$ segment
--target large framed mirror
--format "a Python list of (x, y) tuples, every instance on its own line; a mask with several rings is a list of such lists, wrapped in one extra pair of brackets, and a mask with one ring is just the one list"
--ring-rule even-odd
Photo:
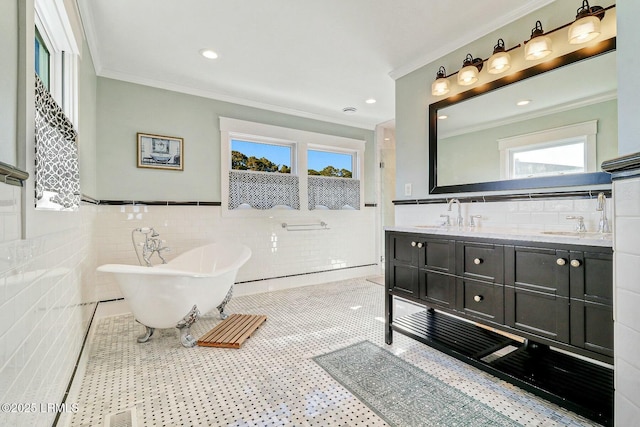
[[(610, 174), (601, 171), (600, 166), (603, 161), (617, 156), (617, 116), (616, 41), (615, 37), (599, 43), (547, 61), (429, 105), (429, 193), (434, 194), (585, 186), (611, 183)], [(530, 103), (520, 106), (515, 104), (520, 101)]]

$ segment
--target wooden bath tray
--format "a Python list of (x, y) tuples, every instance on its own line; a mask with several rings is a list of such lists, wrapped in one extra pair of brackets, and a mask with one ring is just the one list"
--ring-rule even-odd
[(254, 331), (268, 318), (264, 315), (254, 315), (232, 314), (200, 338), (197, 342), (198, 346), (233, 348), (240, 348), (244, 341), (249, 338)]

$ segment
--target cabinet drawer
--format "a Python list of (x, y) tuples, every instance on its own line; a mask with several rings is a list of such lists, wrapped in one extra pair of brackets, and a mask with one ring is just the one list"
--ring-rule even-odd
[(456, 270), (458, 275), (491, 282), (496, 283), (503, 283), (504, 249), (503, 245), (498, 245), (469, 242), (457, 242), (456, 247)]
[(554, 340), (569, 343), (569, 299), (552, 294), (533, 291), (516, 287), (505, 286), (505, 323), (514, 328)]
[(457, 310), (465, 313), (466, 315), (495, 323), (503, 323), (504, 319), (504, 289), (503, 285), (477, 281), (468, 279), (458, 278), (456, 282)]

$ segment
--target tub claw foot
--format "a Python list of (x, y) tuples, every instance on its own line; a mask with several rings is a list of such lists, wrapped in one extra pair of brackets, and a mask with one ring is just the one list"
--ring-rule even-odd
[(145, 333), (137, 338), (137, 342), (140, 343), (144, 343), (148, 341), (152, 336), (154, 332), (155, 328), (152, 328), (142, 324), (141, 325), (145, 327)]
[(196, 346), (197, 341), (190, 333), (190, 328), (196, 321), (200, 315), (200, 313), (195, 304), (187, 315), (176, 325), (180, 332), (180, 341), (183, 346), (188, 348)]
[(229, 301), (231, 300), (233, 292), (233, 285), (232, 285), (229, 290), (227, 294), (221, 303), (217, 308), (219, 312), (220, 319), (225, 320), (228, 316), (228, 314), (224, 312), (224, 310)]

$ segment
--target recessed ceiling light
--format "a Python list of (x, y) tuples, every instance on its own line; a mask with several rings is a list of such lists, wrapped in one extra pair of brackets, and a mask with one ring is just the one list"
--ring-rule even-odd
[(448, 116), (443, 114), (441, 116), (440, 114), (437, 118), (440, 120), (443, 120), (448, 118)]
[(365, 101), (368, 104), (372, 104), (376, 103), (376, 99), (370, 98)]
[(354, 107), (346, 107), (342, 109), (343, 113), (348, 114), (355, 114), (357, 111), (358, 110)]
[(531, 100), (521, 100), (516, 103), (517, 106), (524, 106), (529, 104), (530, 102), (531, 104)]
[(201, 49), (200, 52), (200, 54), (204, 57), (208, 59), (214, 59), (218, 58), (218, 54), (214, 51), (210, 49)]

